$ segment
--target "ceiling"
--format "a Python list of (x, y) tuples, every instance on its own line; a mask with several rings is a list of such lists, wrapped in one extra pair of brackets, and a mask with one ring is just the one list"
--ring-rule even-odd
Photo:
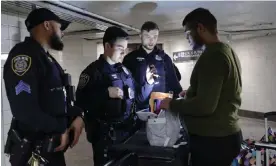
[(125, 24), (140, 28), (143, 23), (148, 20), (152, 20), (158, 24), (161, 31), (168, 31), (180, 29), (183, 18), (191, 11), (196, 8), (201, 7), (209, 9), (214, 14), (218, 21), (218, 26), (220, 30), (234, 31), (237, 30), (260, 29), (265, 28), (276, 28), (276, 2), (270, 1), (264, 2), (253, 1), (255, 2), (246, 1), (242, 2), (230, 1), (202, 1), (204, 2), (196, 1), (63, 1), (66, 3), (70, 4), (88, 11)]
[[(207, 8), (214, 14), (218, 21), (218, 26), (221, 34), (232, 34), (240, 37), (253, 35), (257, 36), (261, 34), (267, 35), (268, 34), (276, 33), (276, 1), (268, 1), (264, 2), (260, 1), (244, 1), (242, 2), (232, 1), (153, 1), (1, 1), (1, 11), (5, 10), (10, 11), (16, 11), (25, 16), (31, 11), (32, 5), (36, 5), (39, 7), (45, 7), (49, 8), (56, 13), (62, 18), (72, 22), (66, 31), (66, 34), (89, 39), (95, 39), (103, 37), (103, 31), (109, 26), (116, 24), (120, 24), (131, 34), (137, 34), (142, 24), (146, 21), (150, 20), (156, 22), (163, 33), (176, 34), (180, 32), (182, 33), (182, 28), (181, 24), (184, 17), (191, 11), (199, 7)], [(80, 9), (83, 12), (88, 12), (92, 14), (89, 16), (74, 12)], [(60, 4), (63, 3), (63, 7), (69, 4), (69, 8), (61, 8), (56, 4)], [(75, 11), (71, 10), (73, 7), (77, 8)], [(247, 31), (256, 29), (258, 31)], [(90, 17), (96, 14), (97, 17)], [(101, 17), (106, 17), (103, 19), (98, 19)], [(262, 30), (260, 29), (269, 29), (267, 30)]]

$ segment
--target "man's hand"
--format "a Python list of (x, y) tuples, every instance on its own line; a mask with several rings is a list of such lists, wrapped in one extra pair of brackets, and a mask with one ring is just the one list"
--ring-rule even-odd
[(69, 131), (72, 130), (74, 131), (74, 139), (71, 145), (69, 146), (72, 148), (77, 144), (80, 136), (82, 132), (82, 130), (84, 127), (84, 122), (82, 118), (81, 117), (77, 117), (73, 122), (70, 127), (69, 130)]
[(109, 96), (109, 97), (114, 98), (118, 98), (123, 99), (123, 92), (120, 88), (116, 87), (110, 87), (108, 88)]
[(55, 148), (55, 152), (64, 150), (69, 142), (68, 131), (67, 129), (65, 132), (65, 134), (64, 132), (61, 136), (61, 144), (57, 147)]
[(185, 97), (187, 90), (183, 90), (183, 91), (179, 93), (179, 97), (181, 97), (185, 98)]
[(150, 83), (150, 85), (154, 83), (154, 78), (156, 75), (157, 71), (154, 65), (151, 65), (147, 67), (146, 74), (146, 79), (148, 83), (149, 85)]
[(170, 98), (165, 98), (165, 99), (161, 101), (160, 105), (160, 109), (163, 109), (168, 110), (169, 108), (170, 103), (172, 99)]

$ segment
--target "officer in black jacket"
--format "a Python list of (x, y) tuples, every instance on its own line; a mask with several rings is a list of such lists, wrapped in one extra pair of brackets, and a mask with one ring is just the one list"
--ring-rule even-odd
[[(150, 69), (151, 72), (154, 73), (155, 81), (154, 85), (152, 89), (153, 92), (163, 92), (168, 93), (169, 91), (173, 91), (175, 96), (178, 97), (178, 94), (183, 90), (178, 80), (171, 58), (161, 49), (157, 48), (156, 44), (159, 34), (159, 29), (156, 23), (149, 21), (143, 24), (141, 30), (141, 36), (142, 44), (139, 49), (132, 52), (125, 56), (123, 63), (131, 72), (135, 80), (138, 85), (142, 86), (148, 82), (146, 75), (146, 72)], [(149, 94), (146, 101), (137, 103), (137, 107), (140, 109), (145, 109), (149, 107)]]
[[(74, 137), (71, 146), (74, 146), (77, 142), (84, 124), (81, 115), (81, 111), (69, 115), (73, 108), (66, 101), (64, 90), (68, 80), (61, 67), (53, 57), (48, 53), (48, 49), (52, 49), (60, 51), (63, 49), (62, 36), (62, 31), (70, 24), (61, 19), (48, 9), (40, 8), (32, 11), (28, 16), (25, 22), (27, 29), (30, 33), (30, 37), (26, 37), (25, 41), (17, 44), (11, 50), (4, 66), (4, 78), (7, 95), (10, 105), (13, 117), (12, 127), (9, 131), (16, 131), (16, 134), (10, 132), (8, 138), (14, 141), (11, 145), (8, 149), (12, 166), (26, 165), (32, 154), (40, 145), (42, 148), (40, 156), (46, 160), (49, 166), (65, 166), (65, 162), (63, 150), (66, 148), (69, 141), (68, 136), (69, 131), (74, 133)], [(16, 142), (13, 138), (20, 138), (21, 142)], [(73, 115), (74, 119), (72, 123), (68, 124)], [(46, 145), (52, 145), (52, 150)], [(16, 135), (20, 137), (13, 137)]]
[[(137, 91), (135, 91), (135, 84), (130, 72), (121, 63), (124, 56), (128, 41), (128, 34), (120, 28), (116, 27), (109, 27), (106, 31), (103, 38), (104, 54), (97, 60), (84, 69), (80, 76), (80, 78), (76, 94), (77, 99), (75, 104), (88, 112), (85, 115), (85, 123), (88, 141), (93, 145), (94, 164), (97, 166), (103, 165), (107, 160), (105, 157), (105, 147), (110, 144), (119, 143), (129, 136), (138, 126), (134, 124), (137, 122), (134, 115), (136, 110), (135, 105), (135, 100), (143, 101), (148, 95), (149, 89), (152, 89), (153, 84), (153, 79), (152, 74), (148, 72), (148, 76), (150, 81)], [(113, 126), (114, 130), (113, 134), (106, 136), (105, 134), (110, 132), (109, 128), (103, 124), (107, 123)], [(110, 137), (115, 137), (117, 140), (110, 141)]]

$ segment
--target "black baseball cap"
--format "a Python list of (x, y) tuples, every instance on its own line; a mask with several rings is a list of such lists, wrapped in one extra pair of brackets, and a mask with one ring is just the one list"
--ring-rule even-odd
[(58, 16), (48, 9), (44, 8), (39, 8), (30, 12), (26, 20), (25, 19), (25, 24), (27, 28), (28, 32), (29, 31), (36, 26), (44, 22), (45, 21), (55, 21), (61, 24), (61, 29), (62, 31), (66, 29), (70, 23), (71, 22), (69, 22), (65, 20), (60, 19)]

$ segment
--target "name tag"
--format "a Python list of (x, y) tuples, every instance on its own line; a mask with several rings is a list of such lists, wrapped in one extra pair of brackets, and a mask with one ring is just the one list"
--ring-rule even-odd
[(117, 74), (113, 74), (110, 76), (114, 79), (118, 79), (118, 78)]
[(137, 57), (136, 59), (141, 62), (142, 61), (144, 61), (146, 59), (142, 57)]

